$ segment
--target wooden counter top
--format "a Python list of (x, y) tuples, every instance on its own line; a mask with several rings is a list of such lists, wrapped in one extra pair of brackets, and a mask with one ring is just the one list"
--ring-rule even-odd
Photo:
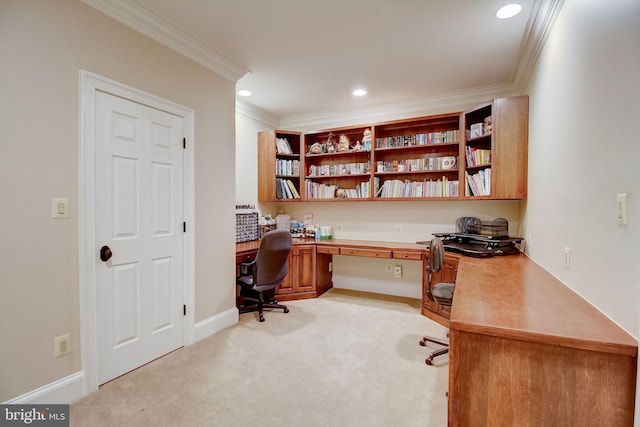
[(450, 327), (456, 330), (494, 336), (582, 349), (637, 356), (638, 341), (548, 272), (524, 255), (483, 259), (460, 257), (454, 301), (451, 313)]
[[(332, 246), (347, 247), (391, 249), (423, 251), (428, 248), (424, 245), (402, 242), (372, 241), (364, 240), (336, 239), (322, 240), (295, 238), (293, 238), (293, 245), (310, 244), (315, 244), (318, 246)], [(257, 250), (260, 245), (260, 240), (246, 242), (236, 243), (236, 253), (243, 253)]]

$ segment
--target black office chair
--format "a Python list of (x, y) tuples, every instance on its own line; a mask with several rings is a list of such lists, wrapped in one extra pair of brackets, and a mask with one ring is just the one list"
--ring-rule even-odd
[[(240, 295), (245, 302), (239, 309), (240, 313), (244, 313), (258, 311), (260, 323), (264, 321), (263, 309), (267, 308), (276, 309), (283, 309), (285, 314), (289, 312), (287, 307), (278, 303), (275, 299), (275, 288), (282, 283), (288, 271), (288, 265), (287, 261), (292, 245), (291, 233), (287, 230), (273, 230), (266, 233), (263, 237), (255, 260), (240, 264), (243, 271), (250, 271), (250, 274), (242, 275), (237, 278), (237, 284), (241, 286)], [(265, 298), (269, 301), (265, 303)]]
[[(430, 300), (440, 305), (447, 306), (452, 306), (455, 284), (447, 283), (438, 283), (432, 286), (432, 274), (440, 271), (442, 267), (444, 259), (444, 247), (441, 239), (435, 237), (430, 241), (429, 256), (429, 264), (427, 268), (428, 276), (428, 280), (427, 295)], [(432, 342), (445, 347), (431, 353), (425, 361), (426, 365), (432, 365), (433, 359), (438, 356), (445, 354), (449, 352), (449, 342), (441, 339), (426, 336), (418, 343), (422, 346), (426, 346), (426, 342)]]

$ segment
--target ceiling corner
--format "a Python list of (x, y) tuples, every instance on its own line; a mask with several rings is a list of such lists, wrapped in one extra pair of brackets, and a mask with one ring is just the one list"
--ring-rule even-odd
[(93, 8), (141, 33), (227, 79), (234, 83), (248, 72), (247, 69), (235, 64), (178, 29), (145, 9), (128, 0), (80, 0)]

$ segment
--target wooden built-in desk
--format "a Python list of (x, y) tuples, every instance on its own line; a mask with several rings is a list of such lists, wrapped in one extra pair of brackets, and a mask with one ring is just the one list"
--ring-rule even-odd
[(481, 425), (486, 426), (633, 426), (638, 342), (608, 318), (525, 255), (481, 259), (462, 257), (459, 264), (454, 301), (450, 317), (449, 398), (449, 424), (455, 426)]
[[(638, 342), (594, 307), (525, 255), (507, 256), (482, 259), (446, 254), (458, 276), (451, 276), (457, 284), (449, 322), (445, 316), (435, 315), (425, 304), (425, 294), (423, 285), (423, 314), (450, 327), (449, 382), (449, 426), (633, 426)], [(294, 245), (313, 247), (322, 269), (326, 269), (333, 255), (422, 260), (425, 264), (428, 257), (427, 248), (418, 244), (337, 239), (321, 241), (294, 239)], [(257, 252), (259, 241), (236, 244), (237, 262)], [(315, 297), (331, 287), (331, 271), (320, 275), (323, 287), (315, 293)]]

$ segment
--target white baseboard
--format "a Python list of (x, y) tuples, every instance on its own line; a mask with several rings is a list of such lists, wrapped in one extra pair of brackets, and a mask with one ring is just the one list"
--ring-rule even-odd
[(84, 374), (83, 370), (76, 373), (60, 379), (51, 383), (2, 403), (7, 404), (69, 404), (81, 399), (85, 395)]
[(333, 288), (352, 290), (404, 297), (422, 299), (422, 288), (420, 283), (391, 283), (387, 280), (382, 280), (378, 281), (370, 279), (361, 279), (350, 276), (343, 276), (335, 274), (333, 276)]
[(197, 322), (194, 327), (194, 337), (196, 342), (208, 337), (226, 328), (239, 322), (239, 313), (237, 308), (234, 307), (230, 309), (201, 321)]

